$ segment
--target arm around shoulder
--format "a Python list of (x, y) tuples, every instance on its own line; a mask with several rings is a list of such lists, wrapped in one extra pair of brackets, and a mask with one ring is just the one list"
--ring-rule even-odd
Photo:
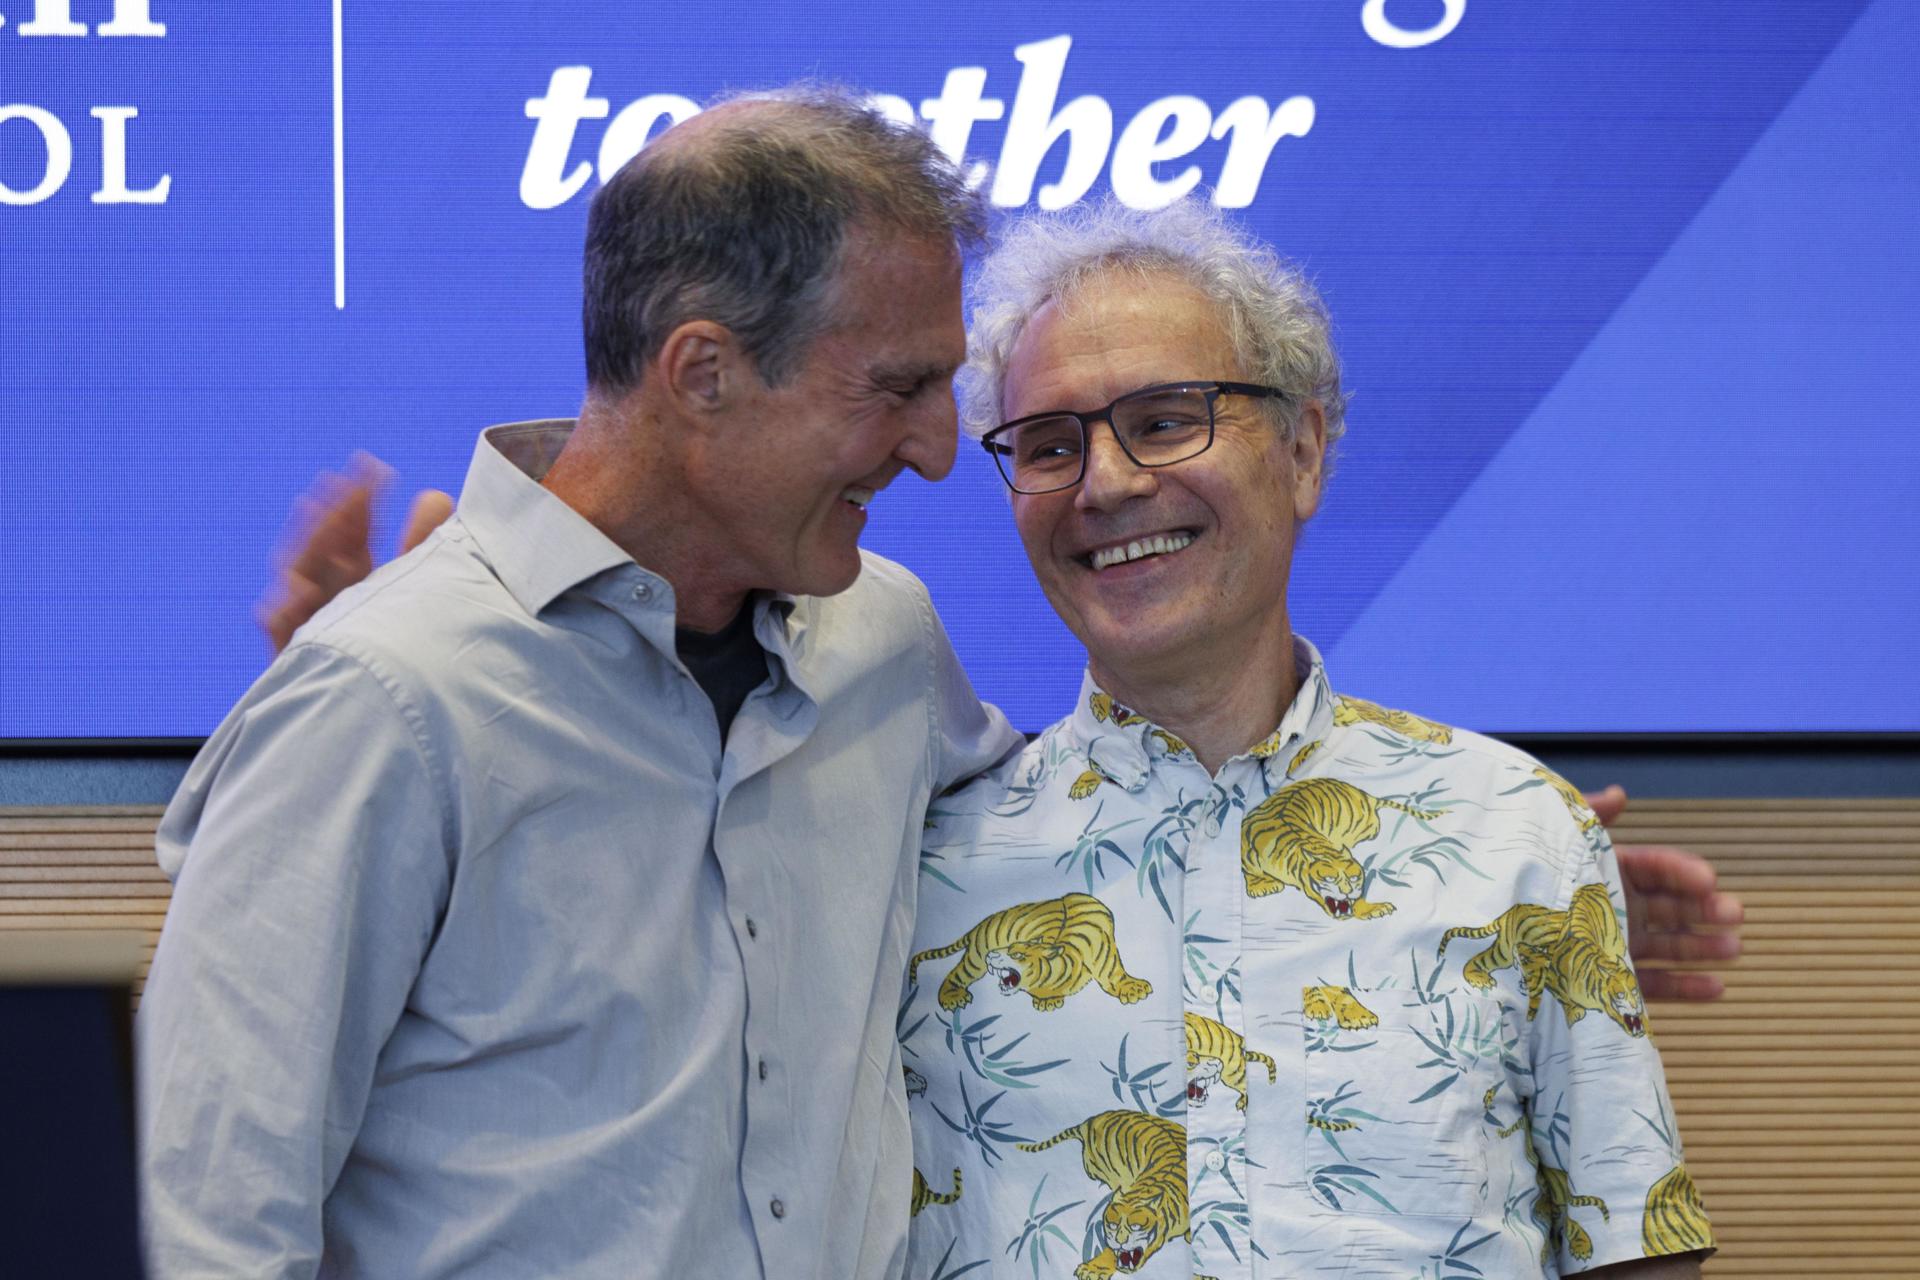
[(919, 587), (920, 599), (930, 631), (933, 656), (934, 735), (933, 790), (936, 795), (983, 772), (1018, 752), (1025, 745), (1025, 737), (1013, 728), (998, 708), (980, 699), (954, 651), (944, 626), (934, 611), (923, 587)]

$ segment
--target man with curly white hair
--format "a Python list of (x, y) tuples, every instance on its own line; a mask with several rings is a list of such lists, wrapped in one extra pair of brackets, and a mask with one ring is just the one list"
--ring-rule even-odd
[(1624, 901), (1614, 854), (1596, 814), (1563, 780), (1505, 744), (1335, 691), (1317, 650), (1292, 630), (1287, 603), (1294, 548), (1320, 502), (1346, 402), (1324, 307), (1306, 278), (1204, 204), (1191, 200), (1148, 215), (1110, 203), (1018, 225), (976, 279), (962, 418), (1007, 481), (1017, 530), (1048, 599), (1089, 653), (1075, 707), (1016, 759), (935, 804), (929, 823), (901, 1042), (913, 1072), (916, 1171), (910, 1276), (930, 1280), (984, 1265), (1002, 1274), (1403, 1277), (1412, 1274), (1695, 1276), (1713, 1237), (1684, 1162), (1623, 929)]

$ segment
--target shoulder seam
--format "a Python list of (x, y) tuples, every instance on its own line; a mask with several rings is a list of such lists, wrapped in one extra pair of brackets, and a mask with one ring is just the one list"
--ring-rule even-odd
[(327, 651), (360, 670), (385, 694), (407, 730), (435, 794), (443, 849), (453, 850), (456, 824), (450, 795), (451, 780), (444, 762), (434, 750), (424, 717), (406, 694), (401, 682), (368, 655), (316, 636), (298, 641), (290, 651), (306, 648)]

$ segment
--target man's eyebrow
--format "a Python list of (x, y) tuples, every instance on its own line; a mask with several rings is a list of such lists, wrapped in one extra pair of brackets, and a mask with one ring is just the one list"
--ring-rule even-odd
[(911, 364), (881, 365), (872, 368), (869, 375), (875, 382), (888, 385), (916, 384), (926, 381), (949, 377), (959, 369), (959, 362), (920, 362)]

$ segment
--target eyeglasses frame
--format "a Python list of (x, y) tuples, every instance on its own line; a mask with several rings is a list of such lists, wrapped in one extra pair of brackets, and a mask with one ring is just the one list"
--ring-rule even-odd
[[(1205, 453), (1214, 443), (1216, 420), (1215, 402), (1224, 395), (1263, 399), (1290, 399), (1289, 393), (1270, 386), (1235, 381), (1215, 380), (1211, 381), (1184, 381), (1146, 385), (1123, 394), (1101, 409), (1085, 413), (1068, 410), (1053, 410), (1023, 416), (1005, 423), (984, 434), (979, 443), (994, 460), (997, 472), (1012, 492), (1030, 497), (1073, 489), (1084, 479), (1093, 423), (1105, 422), (1124, 455), (1140, 469), (1154, 469), (1177, 465)], [(1112, 415), (1119, 404), (1137, 397), (1168, 391), (1199, 391), (1204, 396), (1208, 415), (1206, 443), (1193, 453), (1165, 462), (1145, 462), (1135, 456), (1113, 422)], [(1014, 452), (998, 439), (1008, 432), (1034, 422), (1071, 417), (1079, 424), (1082, 440), (1079, 466), (1071, 480), (1041, 490), (1021, 489), (1009, 473), (1005, 459)]]

